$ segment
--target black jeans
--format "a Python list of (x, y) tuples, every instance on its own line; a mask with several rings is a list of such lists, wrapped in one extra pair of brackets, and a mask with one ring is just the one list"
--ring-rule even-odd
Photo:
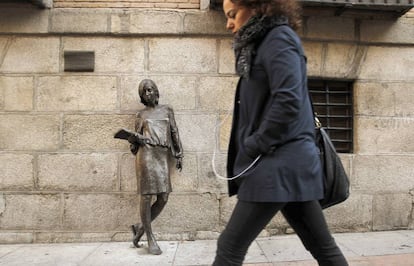
[(213, 266), (237, 266), (242, 265), (245, 256), (250, 245), (262, 230), (275, 215), (280, 210), (284, 216), (300, 238), (305, 247), (318, 262), (320, 266), (347, 266), (348, 264), (341, 251), (336, 244), (329, 231), (321, 208), (318, 201), (282, 203), (266, 203), (238, 201), (230, 219), (225, 229), (218, 239), (216, 257)]

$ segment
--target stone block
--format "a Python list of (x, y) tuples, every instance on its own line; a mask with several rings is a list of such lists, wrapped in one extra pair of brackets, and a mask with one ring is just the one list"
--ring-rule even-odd
[(378, 154), (383, 153), (410, 153), (414, 152), (414, 143), (411, 141), (414, 128), (414, 119), (409, 117), (357, 117), (355, 120), (355, 128), (358, 133), (356, 137), (357, 149), (360, 153), (374, 153)]
[(410, 44), (414, 43), (414, 19), (410, 19), (401, 17), (397, 20), (362, 20), (360, 26), (360, 35), (361, 41), (366, 42), (374, 42), (397, 43), (405, 43)]
[(34, 184), (33, 169), (34, 159), (32, 155), (26, 154), (22, 154), (0, 153), (0, 169), (2, 169), (2, 173), (0, 176), (0, 190), (34, 190)]
[(55, 33), (103, 33), (108, 32), (108, 24), (109, 12), (105, 10), (93, 9), (91, 11), (83, 9), (76, 8), (72, 9), (61, 9), (52, 9), (50, 20), (50, 32)]
[(4, 94), (4, 90), (0, 89), (0, 110), (2, 111), (4, 108), (4, 99), (5, 101), (4, 97), (5, 98)]
[(138, 193), (139, 189), (139, 183), (137, 183), (136, 173), (135, 166), (135, 161), (136, 157), (131, 153), (126, 153), (121, 155), (119, 160), (121, 161), (119, 162), (120, 168), (120, 187), (121, 191), (133, 192)]
[(183, 147), (184, 151), (193, 152), (200, 151), (204, 152), (208, 152), (213, 151), (215, 143), (214, 132), (214, 128), (216, 123), (215, 115), (203, 114), (176, 114), (177, 125), (179, 129), (180, 137)]
[(39, 189), (44, 190), (71, 191), (118, 191), (117, 164), (117, 158), (116, 154), (104, 154), (100, 153), (84, 154), (66, 154), (47, 154), (39, 155), (38, 160), (38, 181)]
[(351, 191), (350, 197), (345, 201), (337, 205), (331, 207), (324, 210), (325, 216), (330, 229), (333, 231), (337, 232), (352, 231), (350, 232), (359, 231), (367, 231), (372, 230), (372, 213), (373, 215), (372, 205), (373, 195), (364, 194), (358, 191)]
[(313, 39), (321, 39), (344, 40), (355, 40), (354, 24), (356, 24), (352, 18), (337, 17), (315, 17), (317, 16), (308, 18), (306, 25), (306, 37)]
[(0, 100), (0, 108), (1, 108), (7, 111), (31, 111), (33, 108), (33, 77), (20, 77), (0, 76), (0, 95), (2, 95), (3, 100)]
[(393, 83), (389, 84), (389, 89), (395, 91), (395, 114), (396, 116), (405, 117), (413, 117), (414, 115), (414, 106), (412, 103), (412, 99), (414, 84), (414, 82), (405, 82), (403, 83)]
[(406, 229), (410, 223), (412, 212), (413, 203), (412, 201), (412, 197), (409, 193), (401, 194), (385, 194), (375, 195), (373, 202), (373, 230), (387, 230)]
[(172, 184), (172, 188), (174, 192), (192, 192), (196, 191), (198, 183), (198, 170), (197, 166), (198, 166), (197, 158), (196, 154), (192, 153), (187, 153), (186, 154), (184, 150), (183, 167), (181, 172), (175, 169), (175, 165), (176, 161), (174, 160), (172, 161), (171, 180)]
[(408, 193), (414, 186), (413, 171), (412, 167), (406, 167), (414, 164), (414, 157), (409, 155), (356, 155), (353, 161), (353, 178), (355, 190), (360, 190), (369, 191), (370, 193), (385, 192), (399, 192)]
[(67, 37), (63, 39), (63, 50), (72, 51), (95, 51), (95, 72), (107, 72), (111, 74), (115, 73), (132, 72), (144, 72), (144, 42), (142, 39), (124, 38), (93, 37), (90, 38)]
[(118, 230), (129, 230), (131, 224), (137, 223), (139, 220), (139, 197), (135, 194), (110, 194), (100, 193), (98, 194), (64, 194), (64, 201), (63, 228), (69, 230), (80, 230), (90, 232)]
[(111, 233), (111, 241), (116, 242), (130, 242), (131, 240), (131, 232), (129, 231), (127, 232), (121, 232)]
[(124, 11), (122, 12), (112, 12), (111, 15), (110, 29), (111, 33), (118, 34), (128, 34), (130, 29), (130, 15), (131, 14)]
[(234, 96), (237, 84), (238, 79), (235, 77), (203, 77), (200, 81), (199, 91), (200, 95), (200, 108), (204, 111), (229, 111), (233, 109), (234, 103)]
[(322, 59), (323, 53), (323, 52), (325, 48), (323, 44), (319, 42), (310, 42), (306, 41), (308, 42), (303, 42), (303, 47), (305, 51), (305, 53), (307, 57), (307, 74), (310, 76), (314, 76), (318, 77), (322, 75), (321, 74), (323, 63)]
[(35, 150), (50, 151), (55, 150), (59, 147), (60, 125), (60, 119), (58, 115), (43, 115), (39, 114), (35, 115), (5, 114), (0, 116), (0, 149), (11, 150)]
[[(161, 76), (150, 76), (149, 78), (155, 82), (160, 92), (159, 104), (166, 104), (171, 106), (174, 110), (192, 110), (196, 108), (196, 94), (197, 78), (193, 76), (187, 76), (163, 75)], [(121, 89), (122, 93), (121, 100), (121, 110), (132, 110), (136, 111), (145, 107), (140, 103), (140, 98), (138, 94), (138, 85), (145, 77), (129, 76), (121, 79)]]
[(352, 186), (352, 163), (354, 156), (353, 154), (344, 153), (340, 153), (338, 154), (340, 158), (342, 163), (345, 170), (345, 171), (350, 179), (351, 184)]
[(5, 197), (3, 193), (0, 193), (0, 215), (2, 215), (6, 208), (6, 201)]
[(47, 33), (48, 31), (49, 10), (44, 10), (29, 8), (6, 8), (2, 7), (0, 10), (0, 32), (5, 33)]
[[(49, 243), (47, 244), (54, 243), (83, 243), (92, 242), (96, 243), (101, 242), (107, 242), (111, 241), (114, 234), (114, 232), (45, 232), (39, 231), (41, 232), (35, 232), (35, 242), (38, 243)], [(129, 242), (131, 238), (131, 232), (128, 238), (119, 241)]]
[[(19, 232), (0, 232), (0, 243), (3, 244), (22, 244), (22, 243), (26, 244), (30, 244), (34, 242), (33, 237), (33, 233)], [(16, 249), (18, 248), (16, 245)]]
[(210, 231), (200, 231), (196, 232), (196, 238), (194, 239), (201, 240), (217, 240), (219, 238), (220, 234), (220, 232)]
[(8, 46), (11, 41), (11, 38), (8, 37), (4, 37), (0, 36), (0, 50), (3, 54), (6, 50), (7, 45)]
[(40, 77), (38, 80), (38, 85), (36, 101), (37, 110), (42, 111), (111, 111), (117, 109), (117, 86), (115, 77), (91, 76), (51, 76), (47, 77)]
[(157, 232), (180, 233), (185, 232), (208, 231), (217, 231), (218, 227), (219, 207), (219, 202), (215, 197), (215, 196), (209, 193), (202, 194), (176, 193), (171, 193), (167, 204), (160, 216), (153, 222), (153, 231)]
[(120, 150), (129, 151), (129, 144), (126, 140), (114, 139), (114, 135), (120, 128), (127, 128), (133, 130), (135, 121), (134, 115), (68, 115), (64, 117), (63, 128), (63, 148), (69, 150), (89, 150), (98, 151), (115, 149)]
[(213, 35), (219, 34), (230, 35), (226, 28), (226, 19), (222, 12), (223, 11), (219, 11), (210, 10), (208, 11), (186, 12), (184, 18), (184, 33), (187, 34), (204, 34), (202, 35), (215, 34)]
[(359, 70), (361, 63), (362, 59), (366, 53), (366, 49), (362, 46), (343, 44), (328, 44), (326, 47), (324, 64), (324, 68), (322, 72), (322, 76), (327, 77), (331, 77), (349, 79), (355, 79)]
[[(219, 194), (227, 193), (227, 181), (219, 178), (214, 174), (212, 163), (212, 154), (208, 153), (199, 154), (198, 162), (199, 161), (198, 191), (203, 192), (207, 192)], [(226, 166), (227, 164), (227, 155), (217, 151), (215, 155), (214, 163), (217, 174), (223, 177), (227, 178)]]
[(0, 228), (7, 230), (52, 230), (60, 227), (61, 213), (60, 207), (61, 205), (61, 197), (57, 194), (0, 194), (0, 197), (4, 197), (5, 203), (5, 208), (0, 217)]
[(395, 98), (396, 94), (395, 87), (394, 83), (388, 83), (384, 82), (378, 83), (370, 83), (356, 82), (354, 85), (354, 114), (357, 116), (361, 115), (380, 116), (395, 116)]
[[(121, 77), (120, 88), (121, 95), (120, 98), (120, 104), (121, 110), (131, 110), (135, 112), (146, 107), (141, 103), (141, 101), (138, 92), (138, 87), (140, 82), (146, 77), (138, 75), (130, 76)], [(163, 98), (163, 94), (160, 90), (161, 97), (159, 98)]]
[[(219, 128), (219, 149), (222, 151), (227, 151), (228, 149), (230, 138), (233, 115), (229, 113), (225, 115), (220, 115)], [(214, 133), (217, 134), (217, 132)]]
[(414, 80), (414, 71), (412, 71), (412, 67), (414, 64), (414, 50), (410, 47), (398, 47), (370, 46), (368, 48), (365, 60), (362, 62), (359, 79), (365, 79), (388, 80), (397, 81)]
[(219, 49), (218, 54), (219, 52), (219, 73), (222, 74), (235, 74), (235, 58), (234, 51), (232, 47), (232, 39), (221, 39), (219, 43)]
[(216, 39), (207, 39), (169, 38), (163, 39), (149, 39), (149, 71), (154, 72), (181, 73), (217, 73)]
[(0, 51), (4, 57), (3, 61), (0, 67), (0, 72), (23, 73), (55, 73), (59, 71), (59, 52), (60, 42), (58, 37), (19, 37), (17, 38), (10, 38), (7, 43), (7, 49)]
[(195, 109), (197, 96), (196, 89), (198, 82), (199, 82), (196, 76), (174, 76), (163, 75), (161, 76), (149, 76), (157, 85), (160, 91), (160, 104), (167, 104), (171, 106), (174, 110), (191, 110)]
[(355, 115), (385, 116), (399, 118), (414, 116), (414, 107), (412, 104), (411, 96), (413, 91), (414, 83), (410, 82), (399, 83), (393, 82), (382, 82), (378, 83), (374, 82), (366, 82), (368, 83), (357, 82), (354, 86)]
[(182, 22), (182, 16), (181, 12), (173, 11), (166, 11), (156, 10), (158, 11), (142, 10), (144, 11), (134, 12), (130, 13), (129, 28), (129, 33), (136, 34), (176, 34), (181, 32)]

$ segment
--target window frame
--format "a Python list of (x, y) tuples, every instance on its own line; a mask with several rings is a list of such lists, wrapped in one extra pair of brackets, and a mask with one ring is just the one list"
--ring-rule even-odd
[(322, 125), (330, 137), (338, 153), (354, 153), (354, 110), (353, 105), (354, 101), (353, 84), (354, 82), (350, 80), (332, 80), (320, 78), (309, 78), (308, 83), (309, 95), (311, 96), (314, 110)]

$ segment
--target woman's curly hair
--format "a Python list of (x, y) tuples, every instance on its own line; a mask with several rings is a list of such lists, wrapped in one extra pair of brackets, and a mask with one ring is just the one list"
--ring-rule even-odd
[(302, 15), (302, 10), (300, 4), (295, 0), (231, 0), (234, 4), (246, 7), (247, 8), (255, 10), (256, 13), (268, 16), (284, 16), (288, 18), (289, 24), (294, 30), (298, 30), (301, 26), (302, 22), (301, 13)]

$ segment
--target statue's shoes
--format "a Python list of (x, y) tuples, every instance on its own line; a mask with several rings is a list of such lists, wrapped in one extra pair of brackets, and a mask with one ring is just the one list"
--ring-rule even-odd
[(149, 253), (154, 255), (158, 255), (162, 254), (162, 250), (160, 248), (157, 244), (153, 245), (150, 245), (148, 249)]
[(135, 247), (140, 248), (139, 242), (141, 238), (144, 233), (144, 227), (139, 224), (135, 224), (131, 226), (131, 227), (133, 234), (133, 239), (132, 241)]

